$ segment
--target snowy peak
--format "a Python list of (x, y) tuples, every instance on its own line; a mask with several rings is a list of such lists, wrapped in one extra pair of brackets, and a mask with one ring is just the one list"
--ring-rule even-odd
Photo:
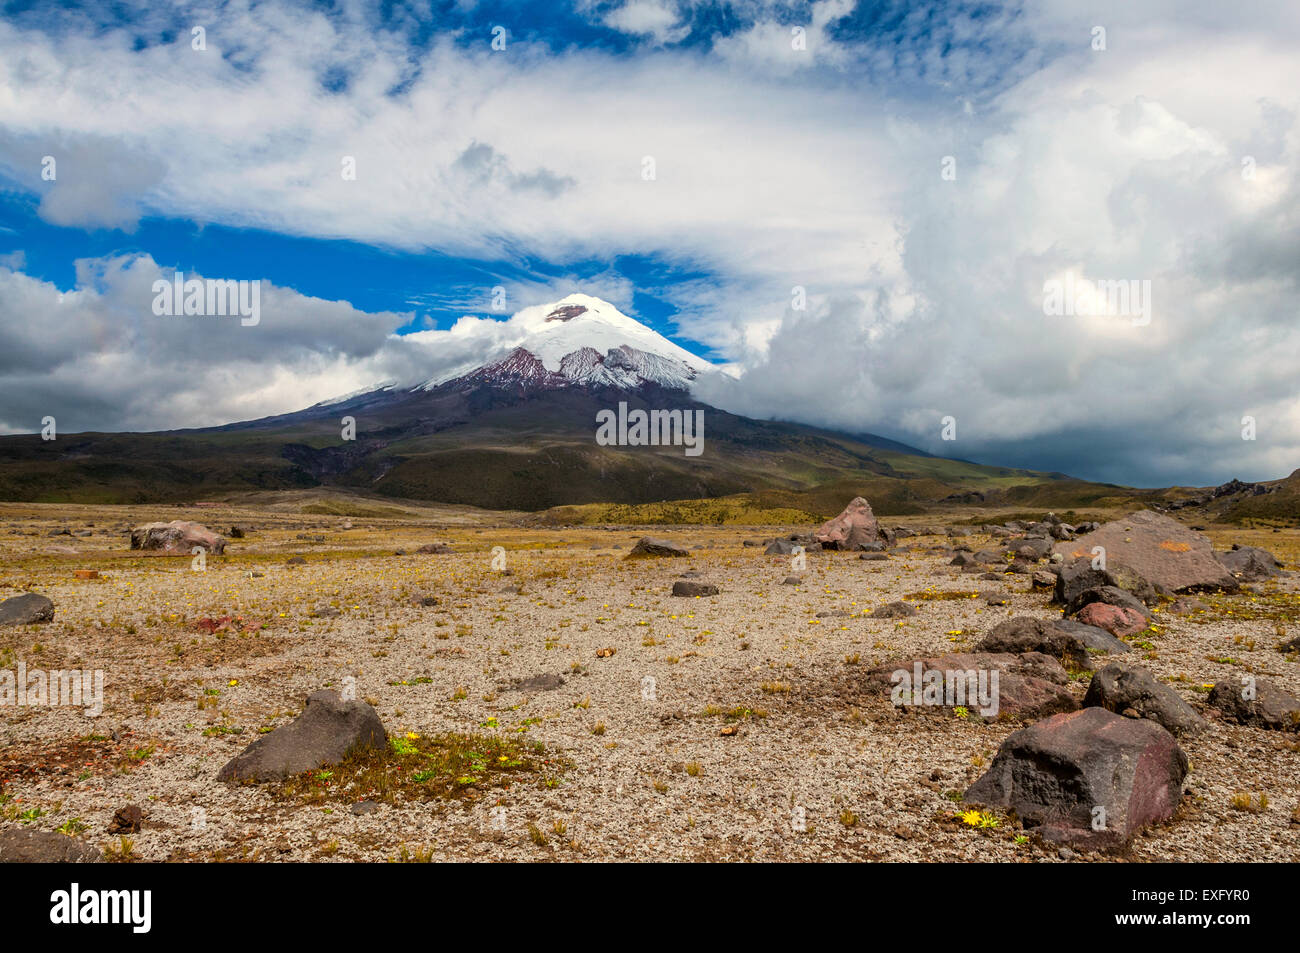
[(569, 386), (610, 386), (633, 391), (649, 384), (665, 388), (688, 390), (699, 375), (716, 371), (713, 365), (683, 349), (644, 324), (625, 315), (606, 301), (588, 295), (574, 294), (553, 303), (523, 309), (504, 323), (515, 343), (489, 356), (484, 364), (466, 374), (426, 382), (423, 389), (457, 381), (548, 389)]

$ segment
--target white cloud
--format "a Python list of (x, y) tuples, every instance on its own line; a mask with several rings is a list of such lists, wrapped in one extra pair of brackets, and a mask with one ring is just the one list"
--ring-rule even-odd
[(680, 42), (689, 32), (689, 25), (682, 23), (679, 12), (667, 3), (660, 0), (627, 0), (629, 1), (604, 14), (601, 19), (605, 25), (620, 32), (650, 37), (657, 44)]
[[(683, 333), (752, 368), (735, 390), (715, 397), (738, 410), (892, 434), (941, 452), (1053, 466), (1092, 476), (1162, 482), (1280, 475), (1300, 461), (1300, 413), (1294, 383), (1300, 332), (1294, 321), (1300, 218), (1295, 167), (1300, 154), (1300, 8), (1282, 3), (1253, 6), (1098, 3), (1083, 17), (1072, 4), (1051, 2), (993, 16), (908, 11), (899, 38), (851, 47), (834, 37), (850, 6), (826, 1), (812, 7), (808, 68), (788, 68), (789, 24), (773, 13), (707, 52), (671, 51), (621, 59), (593, 49), (555, 54), (516, 40), (501, 54), (440, 39), (418, 58), (419, 75), (395, 99), (382, 93), (410, 76), (410, 51), (392, 33), (267, 4), (210, 21), (206, 54), (179, 42), (135, 52), (126, 32), (50, 38), (0, 23), (0, 165), (41, 198), (41, 214), (62, 224), (123, 225), (140, 212), (484, 257), (580, 261), (643, 253), (713, 277), (652, 289), (680, 306)], [(382, 342), (349, 339), (343, 319), (276, 344), (289, 349), (293, 383), (249, 384), (240, 402), (205, 402), (189, 376), (160, 374), (156, 390), (175, 386), (177, 407), (252, 417), (303, 389), (311, 373), (330, 369), (332, 394), (391, 374), (398, 352)], [(1070, 268), (1093, 277), (1150, 279), (1156, 311), (1145, 329), (1043, 317), (1042, 282)], [(684, 18), (678, 8), (644, 0), (608, 11), (628, 31), (666, 38)], [(68, 386), (136, 425), (154, 417), (96, 376), (69, 375)], [(512, 306), (581, 290), (562, 282), (510, 288)], [(628, 308), (627, 280), (611, 274), (587, 290)], [(56, 185), (39, 182), (36, 161), (49, 150), (68, 156)], [(67, 302), (88, 311), (68, 325), (98, 326), (105, 306), (76, 291)], [(55, 360), (44, 345), (18, 333), (17, 362)], [(1260, 440), (1246, 445), (1231, 424), (1247, 412), (1260, 418)], [(341, 66), (349, 85), (332, 94), (318, 84), (324, 64)], [(936, 415), (958, 415), (960, 442), (940, 444)], [(1092, 25), (1107, 26), (1107, 51), (1088, 48)], [(792, 286), (808, 289), (809, 311), (791, 309)], [(340, 178), (342, 156), (357, 157), (357, 182)], [(1014, 64), (995, 58), (999, 41), (1021, 52)], [(956, 157), (956, 181), (939, 177), (943, 156)], [(640, 178), (645, 155), (655, 157), (656, 180)], [(1242, 157), (1255, 158), (1255, 179), (1242, 179)]]

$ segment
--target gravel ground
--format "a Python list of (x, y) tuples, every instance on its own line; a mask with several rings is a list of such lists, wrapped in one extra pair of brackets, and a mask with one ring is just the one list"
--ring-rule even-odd
[[(130, 846), (138, 860), (386, 860), (406, 850), (440, 860), (850, 860), (1044, 862), (1069, 858), (1032, 838), (1018, 844), (1014, 822), (980, 831), (956, 822), (954, 795), (979, 776), (1015, 723), (964, 720), (942, 712), (898, 711), (865, 685), (865, 670), (891, 659), (969, 649), (997, 622), (1014, 615), (1056, 615), (1023, 574), (988, 582), (948, 567), (943, 536), (910, 537), (911, 550), (877, 563), (838, 553), (808, 555), (800, 586), (783, 585), (792, 561), (741, 543), (778, 534), (781, 528), (535, 529), (389, 520), (300, 517), (254, 510), (187, 513), (217, 529), (237, 518), (252, 530), (199, 573), (184, 559), (125, 553), (123, 526), (175, 515), (156, 508), (55, 507), (0, 505), (0, 598), (31, 588), (55, 600), (54, 623), (0, 630), (0, 667), (104, 669), (106, 710), (96, 720), (68, 707), (0, 709), (2, 827), (77, 828), (93, 844), (121, 849), (108, 828), (118, 807), (139, 803), (149, 818)], [(228, 786), (215, 780), (219, 768), (265, 729), (290, 722), (309, 693), (349, 677), (376, 706), (390, 733), (497, 732), (537, 744), (566, 765), (554, 787), (531, 778), (450, 799), (409, 801), (357, 816), (343, 802), (314, 803), (267, 786)], [(1213, 722), (1205, 734), (1181, 742), (1193, 765), (1180, 814), (1115, 855), (1078, 855), (1077, 860), (1300, 861), (1300, 736)], [(1159, 629), (1134, 656), (1204, 713), (1207, 684), (1250, 671), (1300, 695), (1300, 664), (1275, 649), (1285, 619), (1247, 618), (1248, 593), (1197, 618), (1158, 613)], [(643, 531), (692, 547), (689, 559), (623, 560)], [(868, 619), (863, 612), (926, 590), (985, 594), (955, 599), (911, 598), (919, 614), (904, 620)], [(686, 570), (722, 588), (717, 597), (673, 598), (670, 585)], [(194, 622), (228, 613), (266, 625), (249, 633), (207, 633)], [(517, 691), (509, 681), (547, 674), (565, 679), (552, 690)], [(1254, 598), (1298, 593), (1297, 575), (1287, 574)], [(1242, 792), (1269, 799), (1263, 812), (1237, 810), (1230, 801)], [(416, 545), (448, 540), (454, 554), (414, 554)], [(1211, 532), (1220, 547), (1241, 536), (1228, 530)], [(492, 568), (495, 546), (503, 547), (506, 571)], [(75, 569), (98, 569), (98, 579), (74, 579)], [(48, 537), (58, 527), (93, 535)], [(1294, 547), (1298, 532), (1271, 537)], [(327, 605), (339, 616), (312, 617)], [(977, 550), (987, 537), (961, 540)], [(1087, 679), (1071, 684), (1081, 699)], [(298, 552), (308, 564), (285, 565)]]

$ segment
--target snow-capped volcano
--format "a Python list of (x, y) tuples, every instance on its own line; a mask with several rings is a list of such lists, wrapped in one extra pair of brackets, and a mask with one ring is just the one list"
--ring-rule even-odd
[(688, 390), (699, 375), (716, 371), (715, 366), (675, 344), (647, 326), (627, 316), (605, 300), (582, 294), (572, 294), (554, 303), (525, 308), (504, 323), (507, 343), (494, 350), (480, 365), (464, 365), (419, 385), (419, 389), (429, 390), (455, 380), (546, 388), (576, 385), (609, 386), (634, 390), (646, 384)]

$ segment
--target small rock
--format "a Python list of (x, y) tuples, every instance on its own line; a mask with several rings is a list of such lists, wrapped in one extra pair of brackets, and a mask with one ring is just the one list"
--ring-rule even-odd
[(917, 615), (917, 609), (905, 601), (895, 601), (879, 607), (870, 613), (869, 618), (888, 619), (906, 618)]
[(720, 594), (719, 588), (715, 585), (685, 580), (675, 581), (672, 587), (672, 595), (679, 597), (706, 597)]
[(142, 828), (145, 813), (138, 805), (128, 804), (116, 811), (112, 820), (107, 829), (108, 834), (121, 834), (138, 833)]
[(683, 547), (668, 540), (643, 536), (625, 558), (670, 557), (689, 557), (689, 551)]
[(1103, 629), (1117, 637), (1130, 636), (1142, 631), (1148, 626), (1147, 619), (1133, 609), (1097, 602), (1086, 605), (1074, 618), (1081, 623)]
[(510, 685), (514, 690), (527, 692), (532, 691), (551, 691), (562, 687), (565, 683), (564, 679), (556, 674), (542, 674), (525, 678), (516, 678), (511, 680)]

